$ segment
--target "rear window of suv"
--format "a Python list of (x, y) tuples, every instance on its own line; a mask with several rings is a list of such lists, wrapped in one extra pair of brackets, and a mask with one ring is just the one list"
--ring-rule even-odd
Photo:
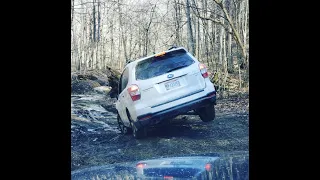
[(136, 66), (136, 79), (139, 80), (144, 80), (158, 76), (171, 72), (175, 70), (183, 68), (189, 66), (194, 63), (194, 61), (187, 53), (184, 49), (180, 49), (178, 50), (169, 52), (157, 57), (155, 56), (139, 62)]

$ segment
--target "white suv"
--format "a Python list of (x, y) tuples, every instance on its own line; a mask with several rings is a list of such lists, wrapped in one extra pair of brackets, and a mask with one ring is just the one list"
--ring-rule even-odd
[(187, 112), (193, 110), (200, 116), (201, 120), (205, 122), (212, 121), (215, 117), (216, 92), (213, 83), (209, 80), (206, 66), (202, 64), (183, 47), (175, 48), (134, 61), (126, 65), (120, 78), (116, 106), (118, 113), (118, 120), (119, 128), (123, 134), (128, 133), (131, 128), (135, 138), (141, 138), (146, 136), (148, 126), (155, 125), (164, 120), (178, 116)]

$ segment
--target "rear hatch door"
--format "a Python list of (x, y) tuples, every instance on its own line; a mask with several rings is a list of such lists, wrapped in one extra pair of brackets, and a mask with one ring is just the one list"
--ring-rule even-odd
[(143, 61), (138, 62), (136, 66), (136, 80), (139, 81), (139, 87), (141, 90), (141, 100), (145, 103), (150, 107), (154, 107), (162, 105), (182, 98), (196, 93), (202, 91), (205, 87), (205, 82), (200, 72), (197, 61), (195, 61), (191, 55), (183, 49), (173, 51), (149, 58)]

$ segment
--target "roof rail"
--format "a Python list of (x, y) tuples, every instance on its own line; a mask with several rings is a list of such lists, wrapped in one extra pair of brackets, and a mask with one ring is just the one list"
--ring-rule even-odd
[(169, 50), (177, 48), (178, 47), (174, 45), (172, 46), (168, 49)]

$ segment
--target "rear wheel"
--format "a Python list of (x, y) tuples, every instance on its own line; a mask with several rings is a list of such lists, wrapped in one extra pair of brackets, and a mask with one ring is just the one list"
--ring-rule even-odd
[(137, 127), (132, 123), (132, 128), (133, 136), (137, 139), (141, 139), (145, 137), (146, 135), (146, 128), (142, 127), (138, 129), (139, 128), (135, 128)]
[(198, 114), (199, 114), (200, 118), (203, 122), (206, 122), (213, 121), (215, 117), (215, 109), (214, 104), (211, 104), (205, 107), (203, 107), (197, 110)]
[(128, 134), (129, 130), (128, 129), (124, 124), (119, 115), (118, 113), (117, 117), (118, 127), (122, 134)]
[(130, 125), (132, 130), (133, 136), (137, 139), (141, 139), (147, 135), (147, 132), (145, 127), (143, 127), (137, 128), (134, 124), (132, 119), (128, 111), (127, 112), (128, 118), (130, 122)]

